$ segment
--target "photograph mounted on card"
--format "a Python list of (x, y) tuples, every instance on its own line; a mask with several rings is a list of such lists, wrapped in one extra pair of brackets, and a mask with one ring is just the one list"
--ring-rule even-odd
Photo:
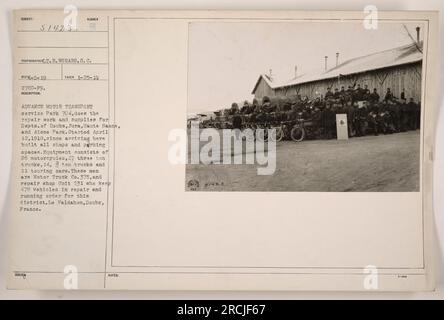
[(77, 10), (18, 10), (14, 12), (13, 47), (13, 162), (11, 182), (10, 288), (71, 289), (214, 290), (358, 290), (401, 291), (430, 290), (434, 288), (432, 182), (437, 64), (437, 12), (390, 11), (201, 11)]

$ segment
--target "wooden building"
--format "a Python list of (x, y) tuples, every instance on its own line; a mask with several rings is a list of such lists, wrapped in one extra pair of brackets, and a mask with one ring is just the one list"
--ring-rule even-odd
[(274, 97), (283, 97), (306, 96), (311, 99), (317, 97), (323, 96), (329, 87), (340, 89), (343, 85), (346, 90), (349, 85), (353, 85), (355, 82), (363, 87), (365, 83), (371, 91), (376, 88), (382, 99), (388, 87), (390, 88), (395, 97), (399, 97), (403, 89), (407, 99), (412, 98), (417, 102), (421, 100), (422, 50), (422, 42), (415, 43), (355, 58), (346, 61), (336, 66), (318, 74), (306, 74), (295, 77), (287, 81), (280, 82), (275, 80), (273, 76), (261, 74), (257, 81), (252, 92), (256, 99), (261, 99), (265, 96)]

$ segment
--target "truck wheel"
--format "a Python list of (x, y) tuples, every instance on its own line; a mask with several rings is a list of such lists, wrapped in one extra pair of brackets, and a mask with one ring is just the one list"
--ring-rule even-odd
[(306, 135), (305, 129), (300, 127), (293, 127), (290, 134), (292, 140), (296, 142), (300, 142), (304, 140)]

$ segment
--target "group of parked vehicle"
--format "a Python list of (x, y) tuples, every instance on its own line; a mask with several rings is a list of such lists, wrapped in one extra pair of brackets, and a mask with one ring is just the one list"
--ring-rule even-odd
[[(276, 97), (270, 98), (266, 96), (260, 100), (255, 99), (251, 102), (245, 101), (240, 109), (236, 102), (229, 108), (214, 112), (214, 116), (201, 119), (200, 128), (233, 129), (245, 130), (251, 129), (255, 132), (261, 132), (263, 140), (274, 139), (278, 141), (287, 139), (299, 142), (305, 139), (336, 139), (336, 114), (346, 114), (349, 137), (363, 136), (370, 134), (388, 134), (419, 129), (420, 125), (420, 103), (416, 103), (411, 97), (408, 102), (403, 91), (400, 98), (394, 97), (389, 88), (382, 100), (375, 88), (371, 94), (365, 85), (363, 89), (357, 84), (345, 90), (342, 86), (341, 90), (328, 88), (326, 95), (311, 99), (299, 96), (282, 98)], [(267, 129), (275, 129), (270, 137)]]

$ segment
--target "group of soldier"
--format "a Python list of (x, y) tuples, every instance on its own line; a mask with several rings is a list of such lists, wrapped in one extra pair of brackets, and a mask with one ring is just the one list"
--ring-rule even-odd
[(327, 89), (324, 99), (325, 104), (325, 108), (321, 109), (321, 125), (326, 129), (328, 137), (334, 137), (336, 128), (335, 118), (337, 113), (347, 114), (349, 136), (363, 136), (370, 132), (375, 135), (382, 133), (387, 134), (419, 129), (420, 125), (420, 104), (415, 102), (412, 97), (407, 100), (404, 89), (402, 91), (399, 98), (394, 96), (389, 87), (387, 89), (382, 100), (375, 87), (371, 93), (366, 84), (363, 88), (358, 83), (345, 90), (343, 86), (340, 91), (336, 88), (332, 93), (331, 88)]
[(356, 83), (346, 89), (342, 87), (333, 89), (329, 87), (324, 95), (311, 100), (306, 97), (302, 98), (298, 96), (292, 99), (288, 98), (275, 102), (265, 95), (261, 103), (255, 98), (251, 104), (246, 100), (240, 109), (236, 102), (228, 109), (224, 110), (224, 115), (231, 119), (231, 127), (235, 129), (241, 129), (253, 123), (266, 123), (271, 126), (285, 122), (310, 120), (321, 138), (331, 139), (336, 137), (336, 114), (347, 114), (349, 137), (371, 134), (387, 134), (419, 129), (420, 125), (420, 105), (411, 98), (407, 99), (403, 89), (399, 98), (394, 96), (388, 87), (382, 99), (375, 87), (371, 93), (366, 84), (362, 87)]

